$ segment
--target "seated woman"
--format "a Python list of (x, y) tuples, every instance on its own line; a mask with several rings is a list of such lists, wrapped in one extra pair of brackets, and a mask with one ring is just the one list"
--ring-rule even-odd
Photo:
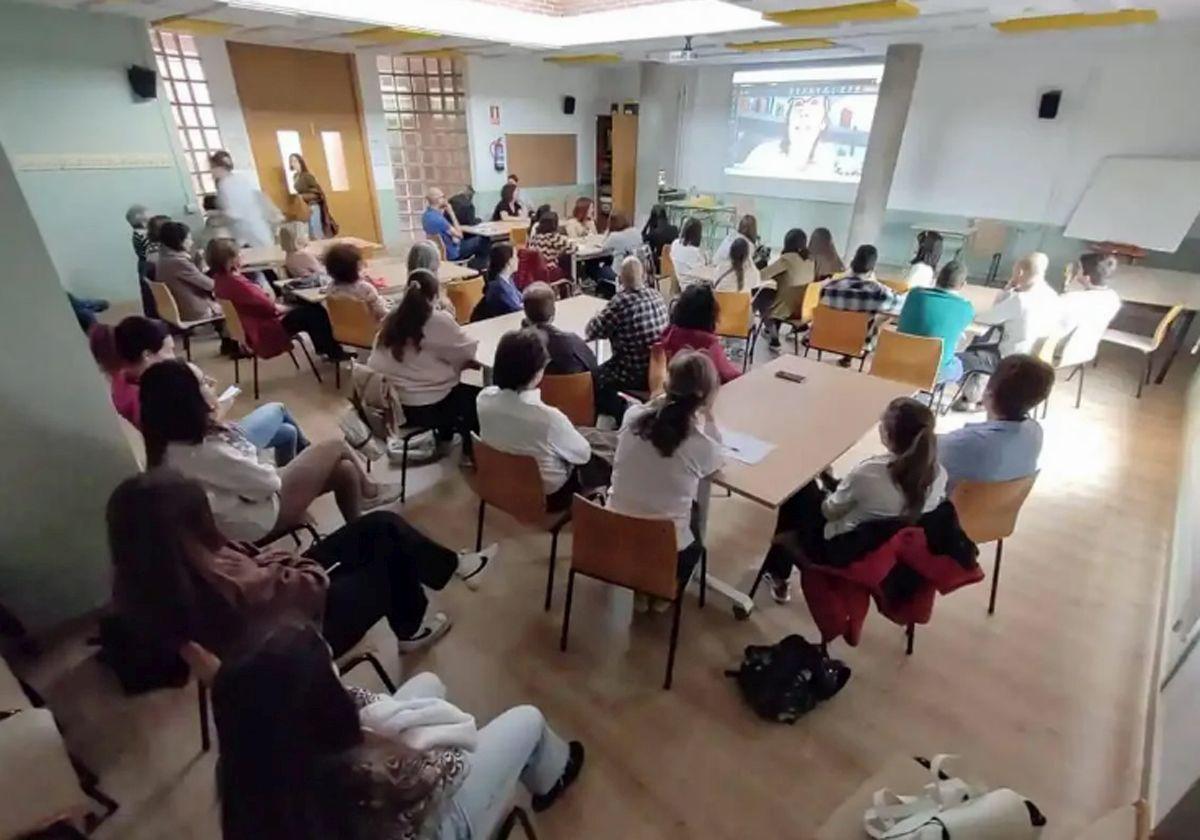
[(493, 221), (511, 221), (522, 220), (528, 216), (528, 209), (520, 202), (519, 191), (518, 185), (507, 181), (500, 191), (500, 199), (494, 209), (491, 219)]
[(456, 432), (462, 436), (464, 461), (471, 458), (471, 433), (479, 430), (475, 401), (479, 389), (459, 382), (463, 370), (480, 368), (475, 356), (478, 342), (467, 335), (450, 313), (436, 307), (440, 285), (435, 273), (421, 269), (411, 273), (405, 295), (384, 320), (366, 365), (387, 377), (396, 386), (408, 424), (435, 429), (439, 442), (448, 443)]
[(711, 263), (701, 246), (703, 229), (701, 221), (696, 218), (689, 218), (684, 223), (678, 239), (671, 244), (669, 253), (675, 269), (675, 275), (681, 290), (697, 282), (711, 282), (711, 274), (703, 270)]
[[(664, 394), (646, 404), (629, 407), (620, 430), (613, 469), (609, 507), (617, 512), (636, 516), (669, 519), (674, 523), (678, 556), (677, 576), (681, 584), (689, 579), (704, 550), (694, 511), (700, 481), (720, 469), (724, 461), (720, 435), (711, 411), (719, 389), (719, 379), (710, 359), (704, 353), (683, 351), (671, 359)], [(649, 598), (635, 595), (635, 609), (644, 613), (651, 605)], [(656, 610), (666, 610), (666, 602), (652, 604)]]
[(517, 267), (517, 260), (512, 245), (505, 243), (498, 243), (492, 247), (489, 257), (489, 265), (485, 280), (484, 296), (471, 314), (471, 320), (476, 321), (520, 311), (522, 307), (522, 297), (513, 280)]
[(610, 215), (608, 231), (603, 244), (604, 249), (611, 254), (613, 262), (618, 265), (628, 256), (636, 256), (643, 244), (640, 232), (630, 224), (629, 220), (621, 212), (615, 212)]
[(906, 282), (909, 288), (928, 288), (934, 285), (935, 276), (943, 251), (943, 237), (935, 231), (921, 231), (917, 237), (917, 246), (915, 255), (911, 262), (910, 269), (906, 277)]
[(477, 404), (481, 440), (500, 451), (533, 457), (537, 462), (547, 500), (547, 509), (554, 512), (567, 510), (576, 491), (608, 486), (612, 466), (593, 454), (590, 444), (560, 409), (543, 403), (538, 388), (550, 359), (543, 340), (535, 328), (506, 332), (497, 346), (493, 372), (493, 384), (479, 394)]
[(839, 254), (833, 239), (831, 231), (827, 228), (819, 227), (814, 229), (808, 241), (808, 249), (815, 266), (815, 280), (823, 281), (844, 273), (846, 268)]
[(340, 683), (324, 644), (314, 629), (290, 621), (260, 630), (237, 656), (222, 665), (213, 686), (213, 705), (220, 749), (217, 778), (224, 838), (327, 840), (334, 838), (481, 840), (494, 837), (506, 814), (503, 808), (519, 782), (532, 794), (532, 810), (541, 812), (552, 806), (577, 779), (586, 755), (580, 741), (566, 742), (550, 728), (539, 709), (527, 705), (509, 709), (478, 730), (474, 718), (445, 701), (446, 688), (434, 674), (422, 673), (409, 680), (393, 696), (378, 695)]
[(308, 242), (307, 233), (294, 224), (284, 224), (279, 231), (279, 237), (280, 245), (285, 254), (284, 267), (289, 278), (302, 278), (321, 275), (323, 271), (321, 263), (315, 255), (306, 249)]
[[(174, 359), (174, 342), (164, 322), (131, 315), (114, 328), (98, 323), (89, 335), (92, 352), (100, 366), (110, 378), (113, 404), (119, 414), (136, 427), (141, 428), (140, 405), (140, 380), (145, 371), (156, 362)], [(309, 444), (299, 425), (282, 402), (272, 402), (261, 405), (234, 424), (257, 449), (273, 449), (276, 466), (284, 466)], [(196, 366), (190, 365), (206, 390), (206, 398), (215, 404), (217, 400), (212, 390), (215, 383)], [(217, 416), (224, 415), (229, 403), (218, 403)]]
[(370, 312), (378, 321), (382, 321), (389, 311), (389, 306), (372, 283), (361, 276), (363, 258), (359, 248), (353, 244), (342, 243), (330, 246), (324, 255), (325, 268), (332, 281), (327, 290), (327, 296), (358, 300), (366, 304)]
[(166, 284), (170, 290), (179, 310), (179, 317), (184, 321), (195, 321), (221, 316), (221, 310), (214, 297), (214, 280), (199, 269), (193, 254), (193, 244), (190, 231), (186, 224), (174, 221), (166, 221), (158, 231), (160, 246), (154, 280)]
[(802, 229), (796, 228), (788, 231), (785, 236), (783, 248), (779, 258), (762, 271), (762, 281), (775, 283), (775, 295), (771, 298), (768, 316), (764, 322), (768, 335), (770, 348), (776, 350), (780, 347), (779, 322), (791, 319), (802, 301), (805, 293), (805, 287), (815, 279), (815, 264), (807, 248), (807, 236)]
[(592, 198), (580, 196), (576, 201), (570, 217), (564, 222), (565, 235), (573, 239), (582, 239), (589, 236), (594, 236), (598, 234), (595, 217), (595, 206)]
[(305, 524), (309, 506), (320, 496), (332, 491), (347, 523), (356, 520), (366, 510), (390, 504), (399, 497), (400, 485), (379, 485), (368, 479), (350, 447), (343, 440), (331, 440), (307, 447), (288, 464), (280, 468), (259, 462), (256, 449), (239, 427), (218, 421), (216, 399), (185, 362), (174, 360), (155, 363), (142, 375), (140, 396), (142, 429), (150, 469), (165, 464), (200, 482), (209, 494), (219, 528), (230, 539), (254, 542)]
[(669, 360), (685, 348), (704, 352), (714, 364), (722, 384), (738, 377), (742, 372), (727, 358), (720, 339), (715, 333), (719, 313), (717, 301), (712, 288), (706, 284), (697, 284), (686, 288), (676, 302), (670, 313), (671, 322), (660, 340)]
[(647, 221), (641, 232), (643, 241), (651, 250), (655, 271), (661, 274), (661, 256), (664, 250), (679, 237), (679, 229), (670, 222), (666, 206), (662, 204), (657, 204), (652, 207)]
[(527, 247), (540, 253), (548, 266), (558, 265), (566, 276), (573, 276), (572, 266), (573, 256), (577, 250), (577, 244), (559, 231), (559, 217), (554, 211), (547, 209), (536, 222), (536, 232), (529, 238)]
[[(718, 263), (715, 287), (722, 291), (746, 291), (757, 292), (762, 281), (759, 270), (754, 263), (751, 242), (743, 236), (731, 241), (727, 261)], [(758, 294), (764, 294), (769, 290), (764, 290)]]
[(770, 249), (762, 245), (758, 234), (757, 219), (753, 214), (746, 214), (740, 218), (736, 229), (730, 231), (722, 241), (714, 253), (714, 262), (720, 264), (729, 260), (731, 247), (736, 240), (743, 239), (747, 241), (752, 262), (757, 270), (763, 268), (769, 263)]
[(938, 460), (934, 413), (915, 399), (903, 397), (891, 401), (880, 420), (879, 433), (887, 454), (870, 457), (859, 463), (838, 483), (823, 473), (820, 482), (837, 485), (823, 489), (815, 480), (782, 505), (777, 519), (775, 540), (765, 560), (766, 574), (774, 599), (781, 604), (790, 600), (789, 576), (794, 563), (803, 558), (823, 559), (830, 541), (853, 532), (858, 527), (871, 521), (898, 518), (913, 522), (939, 506), (946, 497), (947, 473)]
[(214, 275), (215, 289), (218, 298), (230, 301), (237, 312), (253, 351), (262, 358), (269, 358), (291, 350), (293, 337), (302, 332), (308, 334), (317, 352), (333, 360), (345, 359), (346, 355), (334, 338), (327, 312), (322, 305), (301, 304), (289, 309), (278, 305), (268, 291), (241, 274), (240, 250), (233, 240), (221, 239), (210, 242), (207, 249), (207, 260)]
[(341, 528), (312, 545), (304, 556), (282, 549), (259, 550), (248, 544), (231, 541), (215, 518), (203, 485), (173, 469), (157, 468), (125, 480), (111, 494), (107, 508), (108, 539), (114, 567), (113, 600), (117, 610), (139, 636), (173, 651), (193, 641), (220, 657), (228, 656), (254, 622), (297, 613), (320, 624), (335, 657), (350, 651), (374, 624), (386, 617), (404, 653), (429, 645), (449, 629), (450, 621), (442, 612), (425, 618), (428, 604), (423, 585), (441, 591), (456, 573), (477, 582), (491, 555), (487, 553), (458, 554), (429, 540), (393, 512), (377, 511)]

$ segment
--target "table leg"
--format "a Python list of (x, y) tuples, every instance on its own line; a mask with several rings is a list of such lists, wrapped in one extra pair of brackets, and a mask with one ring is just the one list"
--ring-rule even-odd
[(1184, 311), (1176, 327), (1177, 332), (1172, 343), (1170, 351), (1155, 380), (1155, 384), (1162, 384), (1177, 354), (1184, 343), (1191, 328), (1197, 312), (1190, 309)]
[[(754, 603), (747, 595), (728, 583), (715, 577), (710, 571), (708, 578), (708, 585), (711, 590), (728, 599), (733, 605), (735, 610), (739, 609), (747, 616), (753, 609)], [(698, 519), (699, 531), (702, 539), (707, 547), (707, 533), (708, 511), (711, 498), (712, 482), (708, 479), (704, 479), (700, 484), (697, 495)]]

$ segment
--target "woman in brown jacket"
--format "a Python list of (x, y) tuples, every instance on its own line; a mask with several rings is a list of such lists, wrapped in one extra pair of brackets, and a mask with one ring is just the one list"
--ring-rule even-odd
[(429, 645), (449, 629), (449, 618), (441, 612), (426, 620), (427, 602), (423, 585), (440, 591), (456, 572), (465, 579), (480, 574), (491, 557), (476, 553), (457, 554), (427, 538), (391, 511), (376, 511), (349, 523), (312, 546), (305, 555), (230, 542), (219, 532), (202, 485), (164, 466), (125, 480), (114, 490), (107, 507), (109, 539), (114, 566), (114, 602), (118, 611), (144, 636), (174, 651), (187, 642), (197, 642), (221, 658), (227, 654), (251, 624), (285, 615), (296, 615), (319, 622), (335, 657), (348, 652), (380, 618), (386, 617), (404, 653)]

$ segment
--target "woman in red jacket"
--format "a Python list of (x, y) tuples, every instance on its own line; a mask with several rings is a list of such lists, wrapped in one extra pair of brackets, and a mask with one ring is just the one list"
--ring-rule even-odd
[(261, 358), (271, 358), (291, 350), (293, 337), (302, 332), (308, 334), (317, 352), (331, 359), (342, 359), (345, 353), (335, 340), (327, 312), (319, 305), (301, 304), (289, 309), (278, 305), (268, 292), (241, 274), (240, 251), (235, 241), (228, 239), (211, 240), (206, 249), (206, 258), (214, 279), (214, 291), (216, 298), (230, 301), (237, 311), (252, 350)]
[(687, 348), (704, 352), (715, 365), (722, 384), (738, 377), (742, 373), (726, 356), (719, 337), (715, 333), (718, 314), (718, 305), (712, 287), (705, 283), (697, 283), (684, 290), (671, 311), (670, 324), (660, 339), (668, 360), (681, 350)]

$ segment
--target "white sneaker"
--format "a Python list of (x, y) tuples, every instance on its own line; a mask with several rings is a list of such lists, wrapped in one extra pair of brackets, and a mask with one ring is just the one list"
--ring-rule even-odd
[(446, 634), (452, 625), (451, 619), (444, 612), (437, 612), (431, 617), (427, 617), (418, 631), (411, 638), (398, 640), (398, 648), (401, 655), (415, 652), (430, 646)]
[(470, 552), (462, 551), (458, 552), (458, 564), (456, 573), (466, 586), (473, 591), (477, 590), (481, 582), (483, 574), (486, 570), (490, 562), (498, 556), (499, 543), (493, 543), (478, 552)]
[(654, 597), (650, 599), (650, 609), (657, 614), (662, 614), (670, 611), (674, 602), (661, 598)]
[(386, 506), (392, 504), (400, 499), (401, 493), (401, 485), (397, 483), (378, 483), (376, 487), (376, 495), (369, 497), (362, 497), (361, 504), (363, 511), (367, 511)]

